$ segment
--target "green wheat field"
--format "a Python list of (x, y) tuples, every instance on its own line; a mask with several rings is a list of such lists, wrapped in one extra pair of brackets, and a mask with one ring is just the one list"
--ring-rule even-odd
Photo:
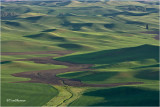
[(155, 1), (147, 0), (143, 1), (131, 0), (25, 0), (2, 0), (1, 5), (1, 88), (1, 106), (22, 106), (39, 106), (43, 107), (56, 106), (116, 106), (159, 106), (159, 1), (153, 0)]

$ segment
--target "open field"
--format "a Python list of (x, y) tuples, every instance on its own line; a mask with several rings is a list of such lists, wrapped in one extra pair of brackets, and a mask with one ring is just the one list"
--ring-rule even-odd
[[(1, 66), (2, 70), (1, 72), (2, 106), (85, 106), (159, 106), (159, 24), (159, 1), (125, 1), (105, 0), (101, 1), (97, 0), (92, 1), (88, 0), (46, 1), (47, 0), (31, 1), (9, 1), (3, 0), (1, 7), (2, 10), (1, 19), (2, 24), (1, 28), (2, 32), (1, 43), (2, 46), (1, 51)], [(7, 99), (12, 99), (27, 100), (24, 102), (7, 102)]]

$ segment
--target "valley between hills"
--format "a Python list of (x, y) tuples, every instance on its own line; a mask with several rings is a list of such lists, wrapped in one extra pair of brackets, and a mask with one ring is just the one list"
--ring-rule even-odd
[[(43, 0), (35, 1), (31, 0), (25, 1), (7, 1), (3, 0), (1, 7), (1, 74), (1, 106), (40, 106), (44, 107), (51, 106), (159, 106), (159, 1), (138, 1), (126, 0), (128, 1), (104, 0), (53, 0), (49, 1)], [(25, 100), (25, 102), (7, 102), (7, 99), (14, 99)]]

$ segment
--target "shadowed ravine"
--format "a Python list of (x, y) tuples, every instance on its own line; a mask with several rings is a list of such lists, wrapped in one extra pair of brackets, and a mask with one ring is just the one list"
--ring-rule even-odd
[[(110, 87), (124, 85), (130, 85), (139, 84), (143, 84), (143, 82), (129, 82), (121, 83), (103, 84), (90, 84), (82, 83), (80, 80), (68, 79), (57, 77), (56, 75), (60, 73), (81, 71), (85, 71), (92, 70), (92, 68), (93, 64), (73, 64), (73, 63), (58, 61), (53, 59), (52, 60), (53, 56), (48, 56), (50, 57), (41, 57), (35, 58), (23, 59), (19, 59), (16, 61), (33, 61), (35, 63), (48, 64), (46, 63), (57, 65), (64, 65), (68, 67), (69, 68), (57, 69), (41, 70), (37, 71), (33, 71), (23, 72), (12, 74), (13, 76), (18, 77), (30, 78), (32, 80), (26, 81), (18, 81), (21, 83), (30, 83), (28, 82), (36, 83), (40, 83), (56, 85), (66, 85), (70, 86), (83, 87), (87, 86), (92, 87)], [(66, 54), (72, 53), (72, 51), (56, 51), (54, 52), (29, 52), (23, 52), (19, 53), (15, 52), (2, 52), (2, 55), (14, 55), (37, 54), (47, 54), (51, 53), (58, 54), (57, 56), (62, 56)]]

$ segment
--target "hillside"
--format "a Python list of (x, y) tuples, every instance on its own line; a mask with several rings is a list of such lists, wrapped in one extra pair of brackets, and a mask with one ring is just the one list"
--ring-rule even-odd
[[(159, 106), (159, 31), (159, 2), (150, 0), (139, 1), (135, 0), (53, 0), (3, 0), (1, 7), (1, 28), (2, 32), (1, 43), (1, 64), (2, 70), (1, 74), (2, 80), (1, 79), (2, 99), (1, 97), (2, 106)], [(13, 102), (14, 99), (25, 100), (24, 102)]]

